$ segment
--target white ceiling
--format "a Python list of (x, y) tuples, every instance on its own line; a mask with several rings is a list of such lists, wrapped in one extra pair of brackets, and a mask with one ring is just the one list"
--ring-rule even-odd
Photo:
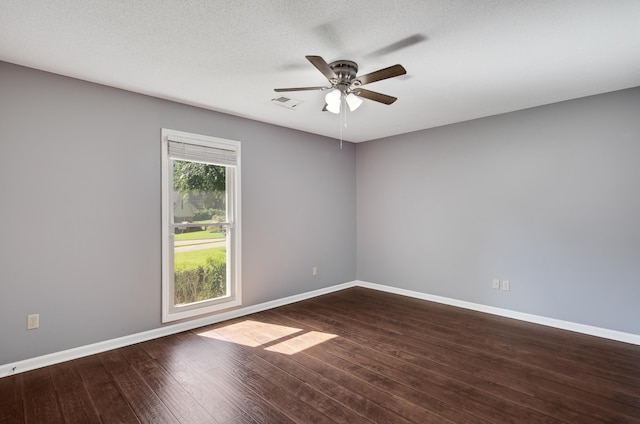
[(0, 60), (330, 137), (340, 138), (340, 116), (320, 111), (324, 105), (323, 91), (282, 93), (303, 102), (295, 111), (276, 106), (270, 99), (279, 96), (272, 88), (326, 85), (326, 78), (305, 59), (305, 55), (320, 55), (328, 62), (338, 59), (354, 60), (360, 66), (359, 76), (400, 62), (407, 70), (407, 75), (366, 85), (367, 89), (399, 97), (398, 102), (388, 106), (366, 100), (360, 109), (347, 115), (343, 138), (354, 143), (640, 85), (640, 1), (636, 0), (313, 0), (135, 0), (0, 0)]

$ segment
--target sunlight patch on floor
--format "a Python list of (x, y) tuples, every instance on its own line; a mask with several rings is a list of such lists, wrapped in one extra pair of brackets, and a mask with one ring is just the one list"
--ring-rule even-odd
[(302, 351), (337, 337), (337, 335), (315, 331), (305, 330), (298, 328), (268, 323), (252, 320), (246, 320), (224, 326), (196, 333), (200, 336), (254, 348), (261, 347), (268, 351), (291, 355)]
[(305, 333), (265, 348), (266, 350), (289, 355), (295, 354), (317, 345), (334, 338), (338, 336), (336, 335), (314, 331), (310, 331)]

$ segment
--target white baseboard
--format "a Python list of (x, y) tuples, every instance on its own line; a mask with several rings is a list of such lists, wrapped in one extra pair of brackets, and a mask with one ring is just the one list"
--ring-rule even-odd
[(413, 291), (362, 281), (356, 280), (337, 285), (259, 304), (241, 308), (197, 319), (174, 324), (143, 332), (58, 352), (7, 364), (0, 365), (0, 378), (11, 375), (59, 363), (154, 339), (259, 312), (352, 287), (358, 286), (463, 308), (557, 328), (628, 343), (640, 346), (640, 335), (622, 332), (565, 321), (504, 309)]
[(449, 298), (388, 286), (362, 281), (356, 281), (355, 285), (376, 290), (402, 295), (443, 304), (515, 319), (556, 328), (599, 337), (636, 345), (640, 345), (640, 335), (602, 328), (525, 313)]

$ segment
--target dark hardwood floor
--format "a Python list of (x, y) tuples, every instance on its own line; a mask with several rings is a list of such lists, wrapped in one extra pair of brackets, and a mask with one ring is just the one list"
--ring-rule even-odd
[(640, 423), (640, 347), (362, 288), (353, 288), (257, 314), (37, 370), (0, 379), (0, 423), (272, 423)]

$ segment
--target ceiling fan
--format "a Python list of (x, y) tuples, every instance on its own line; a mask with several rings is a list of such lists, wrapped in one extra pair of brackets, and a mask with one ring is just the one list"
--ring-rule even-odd
[(361, 88), (363, 85), (406, 74), (406, 70), (402, 65), (398, 64), (361, 76), (357, 77), (358, 67), (357, 63), (347, 60), (337, 60), (328, 64), (321, 56), (305, 56), (328, 80), (331, 85), (327, 87), (323, 86), (284, 88), (273, 89), (278, 92), (320, 90), (322, 91), (331, 90), (325, 97), (326, 103), (323, 109), (333, 113), (340, 113), (342, 103), (346, 103), (352, 112), (362, 103), (360, 97), (389, 105), (395, 102), (398, 98)]

